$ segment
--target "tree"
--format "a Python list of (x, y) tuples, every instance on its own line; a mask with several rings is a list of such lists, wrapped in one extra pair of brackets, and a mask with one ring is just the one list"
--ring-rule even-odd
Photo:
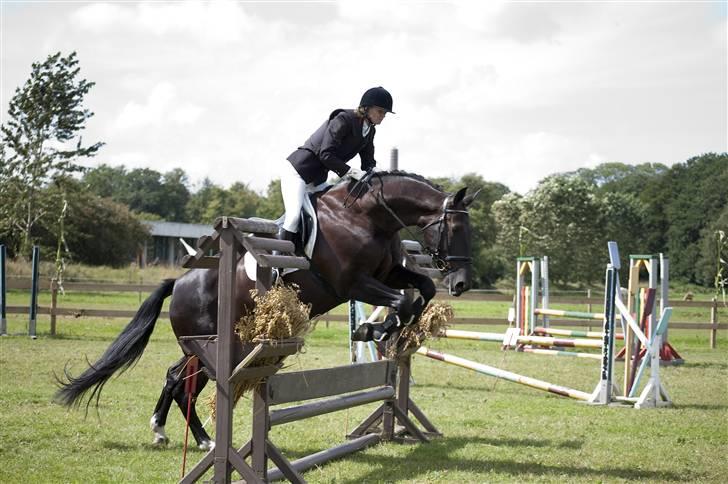
[(285, 213), (281, 190), (281, 183), (280, 179), (275, 179), (270, 181), (266, 191), (266, 196), (260, 199), (258, 208), (260, 217), (271, 219), (276, 219)]
[[(127, 207), (108, 198), (103, 198), (91, 193), (82, 182), (72, 179), (65, 181), (62, 188), (55, 182), (45, 190), (51, 191), (63, 189), (68, 202), (66, 218), (62, 222), (66, 227), (64, 248), (68, 257), (73, 261), (96, 265), (122, 266), (132, 261), (140, 246), (149, 235), (148, 230)], [(59, 231), (57, 226), (61, 221), (48, 217), (38, 227), (38, 240), (43, 252), (56, 251), (55, 234)]]
[(84, 146), (80, 134), (93, 113), (83, 106), (84, 97), (95, 84), (79, 77), (80, 69), (75, 51), (64, 58), (59, 51), (41, 63), (33, 63), (30, 77), (21, 88), (17, 88), (9, 104), (7, 124), (2, 125), (2, 143), (0, 171), (0, 204), (4, 208), (0, 212), (0, 230), (3, 236), (16, 241), (16, 250), (25, 255), (29, 253), (34, 227), (39, 220), (50, 214), (59, 215), (62, 208), (60, 202), (48, 196), (51, 192), (42, 190), (54, 179), (66, 177), (83, 169), (74, 161), (78, 158), (94, 156), (103, 144), (99, 142)]
[(535, 256), (548, 255), (550, 259), (549, 274), (554, 281), (565, 283), (581, 282), (590, 283), (599, 279), (602, 270), (600, 254), (606, 254), (606, 244), (603, 244), (604, 210), (601, 199), (596, 194), (595, 187), (580, 179), (570, 176), (559, 175), (550, 177), (541, 182), (539, 186), (525, 197), (507, 196), (494, 205), (496, 219), (501, 226), (497, 242), (512, 261), (516, 255)]
[(718, 154), (710, 153), (689, 159), (684, 163), (674, 165), (668, 174), (668, 185), (670, 189), (670, 195), (665, 211), (668, 223), (667, 234), (667, 247), (670, 260), (671, 275), (698, 284), (702, 279), (699, 267), (700, 251), (700, 241), (703, 236), (703, 230), (714, 221), (719, 219), (720, 213), (728, 202), (728, 153)]

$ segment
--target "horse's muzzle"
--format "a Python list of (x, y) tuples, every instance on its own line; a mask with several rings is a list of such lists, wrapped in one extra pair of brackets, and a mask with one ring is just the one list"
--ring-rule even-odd
[(470, 279), (470, 271), (464, 268), (463, 268), (450, 273), (446, 276), (444, 281), (450, 295), (457, 297), (471, 288)]

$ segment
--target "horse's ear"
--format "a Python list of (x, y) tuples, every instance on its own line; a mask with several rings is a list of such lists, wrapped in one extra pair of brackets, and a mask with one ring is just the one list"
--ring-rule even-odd
[(466, 193), (467, 187), (464, 187), (458, 191), (453, 198), (452, 205), (454, 206), (458, 206), (462, 203)]
[(463, 201), (463, 202), (466, 207), (470, 206), (479, 194), (483, 188), (479, 188), (474, 194), (466, 196)]

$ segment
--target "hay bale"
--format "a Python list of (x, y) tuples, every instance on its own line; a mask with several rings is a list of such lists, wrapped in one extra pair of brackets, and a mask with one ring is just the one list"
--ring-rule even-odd
[[(281, 284), (275, 286), (261, 296), (256, 290), (251, 290), (251, 295), (255, 303), (253, 310), (245, 313), (235, 325), (234, 331), (243, 343), (253, 344), (265, 341), (271, 344), (294, 338), (302, 338), (315, 329), (315, 324), (309, 319), (310, 305), (301, 303), (298, 294), (298, 288), (294, 286), (285, 286)], [(262, 377), (239, 382), (234, 389), (234, 405), (246, 393), (252, 390), (261, 383)], [(271, 357), (258, 360), (250, 367), (274, 365), (281, 364), (285, 357)], [(206, 403), (210, 409), (212, 417), (215, 418), (216, 395), (213, 393)]]
[(387, 352), (387, 357), (394, 358), (405, 356), (415, 351), (428, 339), (438, 337), (441, 331), (445, 329), (454, 317), (453, 307), (448, 304), (434, 302), (429, 304), (417, 322), (404, 328), (397, 339), (395, 344), (389, 346)]

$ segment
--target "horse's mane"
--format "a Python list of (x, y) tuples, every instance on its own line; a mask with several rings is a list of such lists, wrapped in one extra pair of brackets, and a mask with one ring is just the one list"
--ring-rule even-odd
[[(404, 177), (411, 178), (415, 180), (419, 181), (441, 192), (445, 192), (444, 191), (443, 187), (434, 183), (422, 176), (418, 174), (405, 171), (401, 170), (385, 170), (374, 172), (374, 177)], [(352, 178), (346, 176), (341, 179), (347, 181)]]

